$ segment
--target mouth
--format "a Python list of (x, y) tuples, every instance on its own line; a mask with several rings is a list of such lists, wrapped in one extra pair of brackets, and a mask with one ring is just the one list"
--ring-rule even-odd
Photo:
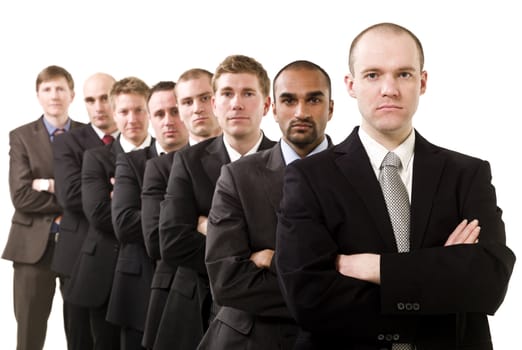
[(402, 109), (402, 107), (392, 104), (384, 104), (377, 107), (377, 110), (398, 110)]

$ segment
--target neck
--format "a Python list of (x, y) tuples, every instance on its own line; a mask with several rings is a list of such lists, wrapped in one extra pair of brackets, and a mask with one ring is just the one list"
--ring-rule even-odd
[(233, 136), (229, 134), (225, 134), (224, 136), (226, 140), (234, 150), (236, 150), (239, 154), (244, 155), (250, 150), (252, 149), (259, 139), (261, 130), (256, 133), (254, 133), (240, 137)]
[(45, 114), (44, 113), (44, 117), (48, 123), (49, 123), (56, 128), (63, 128), (66, 124), (69, 118), (68, 115), (58, 116), (53, 116)]
[(371, 137), (380, 144), (385, 147), (388, 151), (392, 151), (405, 141), (413, 130), (412, 126), (410, 125), (401, 129), (388, 132), (378, 132), (371, 128), (365, 127), (365, 125), (360, 126), (367, 132), (370, 137)]

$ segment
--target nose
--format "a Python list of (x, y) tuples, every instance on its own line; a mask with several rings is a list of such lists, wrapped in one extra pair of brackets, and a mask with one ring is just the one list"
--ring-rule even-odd
[(307, 116), (307, 105), (305, 101), (298, 101), (296, 104), (294, 112), (294, 116), (297, 118), (302, 118)]
[(382, 80), (381, 89), (381, 95), (384, 96), (398, 96), (399, 92), (398, 85), (397, 81), (393, 76), (385, 75)]
[(235, 94), (233, 98), (231, 100), (233, 109), (235, 110), (239, 110), (243, 109), (242, 103), (242, 99), (241, 94)]

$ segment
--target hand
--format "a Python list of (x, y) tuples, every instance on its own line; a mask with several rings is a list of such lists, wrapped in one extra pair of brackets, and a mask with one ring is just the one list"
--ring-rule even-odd
[(475, 219), (468, 223), (468, 220), (464, 219), (455, 229), (450, 235), (447, 240), (444, 246), (448, 246), (460, 244), (473, 244), (478, 242), (478, 237), (480, 233), (480, 226), (478, 226), (479, 222)]
[(32, 184), (32, 189), (36, 191), (41, 192), (45, 191), (50, 193), (54, 193), (54, 179), (50, 178), (49, 179), (37, 178), (38, 179), (33, 179)]
[(377, 284), (380, 284), (380, 255), (376, 254), (364, 253), (366, 254), (361, 254), (345, 255), (341, 254), (336, 257), (336, 270), (343, 275), (349, 277)]
[[(112, 186), (113, 188), (115, 183), (115, 178), (113, 177), (110, 178), (110, 183)], [(110, 196), (111, 201), (113, 197), (113, 192), (111, 189)]]
[(204, 235), (208, 234), (207, 233), (207, 229), (208, 219), (206, 216), (200, 216), (199, 215), (198, 220), (197, 230)]
[(269, 249), (265, 249), (260, 251), (252, 253), (249, 259), (254, 262), (255, 265), (259, 268), (265, 268), (269, 269), (271, 264), (272, 259), (274, 254), (274, 250)]

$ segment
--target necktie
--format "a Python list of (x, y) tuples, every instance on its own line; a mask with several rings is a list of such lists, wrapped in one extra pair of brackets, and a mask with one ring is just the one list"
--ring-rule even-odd
[(410, 246), (409, 242), (410, 224), (410, 206), (408, 194), (406, 188), (399, 175), (398, 171), (401, 165), (400, 159), (394, 152), (389, 152), (385, 157), (382, 163), (379, 179), (386, 203), (390, 219), (392, 224), (397, 246), (399, 252), (408, 252)]
[(51, 135), (51, 141), (54, 141), (54, 137), (58, 135), (63, 134), (65, 131), (66, 130), (62, 128), (58, 128), (54, 130)]
[(102, 141), (105, 145), (110, 144), (114, 141), (114, 137), (113, 136), (109, 134), (105, 134), (102, 138)]
[[(381, 170), (379, 180), (384, 196), (390, 219), (392, 224), (397, 246), (399, 252), (408, 252), (410, 247), (409, 241), (410, 225), (410, 206), (408, 194), (405, 186), (400, 177), (398, 171), (401, 166), (401, 160), (394, 152), (388, 152), (381, 165)], [(411, 344), (397, 343), (392, 343), (392, 350), (411, 350), (415, 348)]]

